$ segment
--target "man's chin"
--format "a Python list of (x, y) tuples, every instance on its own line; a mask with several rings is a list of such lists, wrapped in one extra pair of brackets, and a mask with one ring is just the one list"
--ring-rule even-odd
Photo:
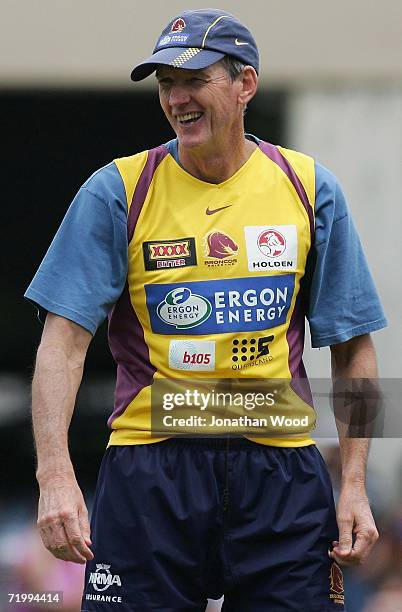
[(210, 139), (205, 138), (195, 135), (189, 135), (177, 134), (179, 145), (182, 150), (186, 150), (190, 151), (201, 150), (207, 147)]

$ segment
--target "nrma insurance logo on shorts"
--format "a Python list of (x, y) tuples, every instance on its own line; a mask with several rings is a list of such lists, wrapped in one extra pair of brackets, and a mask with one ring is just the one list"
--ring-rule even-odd
[(196, 335), (265, 330), (285, 323), (294, 291), (295, 274), (262, 277), (240, 278), (168, 284), (145, 284), (147, 306), (153, 332), (168, 335), (181, 334)]
[(121, 581), (120, 576), (116, 574), (112, 574), (110, 570), (111, 565), (101, 564), (96, 564), (96, 571), (90, 573), (89, 584), (91, 584), (96, 591), (103, 591), (107, 590), (110, 586), (115, 585), (121, 587)]

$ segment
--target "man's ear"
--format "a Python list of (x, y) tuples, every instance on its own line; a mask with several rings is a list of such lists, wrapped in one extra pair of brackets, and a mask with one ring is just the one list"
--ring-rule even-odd
[(239, 101), (242, 105), (246, 105), (254, 96), (257, 90), (258, 81), (258, 77), (255, 69), (251, 66), (245, 66), (243, 70), (242, 74), (239, 78), (241, 79), (242, 83), (242, 87), (238, 97)]

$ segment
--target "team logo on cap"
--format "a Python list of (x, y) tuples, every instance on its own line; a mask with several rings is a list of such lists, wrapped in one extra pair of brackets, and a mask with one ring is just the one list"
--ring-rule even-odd
[(186, 26), (185, 20), (181, 18), (177, 18), (173, 23), (171, 28), (171, 32), (181, 32)]
[(285, 251), (286, 247), (286, 241), (284, 236), (278, 231), (273, 229), (270, 229), (261, 233), (258, 238), (258, 247), (263, 254), (268, 257), (277, 257), (281, 255)]

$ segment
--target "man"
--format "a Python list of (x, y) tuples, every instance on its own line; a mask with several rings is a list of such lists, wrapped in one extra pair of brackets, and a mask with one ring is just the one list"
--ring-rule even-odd
[[(178, 138), (153, 150), (116, 160), (95, 173), (80, 189), (25, 296), (47, 312), (33, 383), (33, 421), (37, 451), (40, 494), (38, 522), (44, 544), (56, 557), (87, 565), (83, 610), (204, 611), (207, 599), (225, 595), (225, 612), (343, 610), (342, 564), (362, 563), (377, 537), (364, 485), (368, 443), (365, 439), (341, 439), (343, 476), (336, 518), (327, 470), (309, 434), (314, 421), (308, 399), (291, 387), (291, 410), (305, 410), (310, 425), (255, 436), (248, 430), (243, 437), (172, 438), (151, 428), (151, 383), (171, 378), (182, 379), (183, 390), (192, 377), (236, 381), (306, 378), (302, 360), (305, 315), (309, 320), (313, 346), (331, 346), (334, 379), (376, 377), (376, 360), (369, 334), (386, 324), (341, 188), (331, 173), (305, 155), (274, 146), (244, 133), (243, 112), (256, 92), (259, 66), (257, 46), (250, 32), (234, 16), (216, 9), (187, 11), (174, 18), (162, 32), (151, 57), (132, 70), (134, 82), (156, 71), (161, 107)], [(109, 344), (117, 365), (116, 403), (109, 421), (112, 433), (100, 472), (90, 531), (86, 508), (68, 452), (67, 433), (90, 339), (105, 316), (109, 315)]]

